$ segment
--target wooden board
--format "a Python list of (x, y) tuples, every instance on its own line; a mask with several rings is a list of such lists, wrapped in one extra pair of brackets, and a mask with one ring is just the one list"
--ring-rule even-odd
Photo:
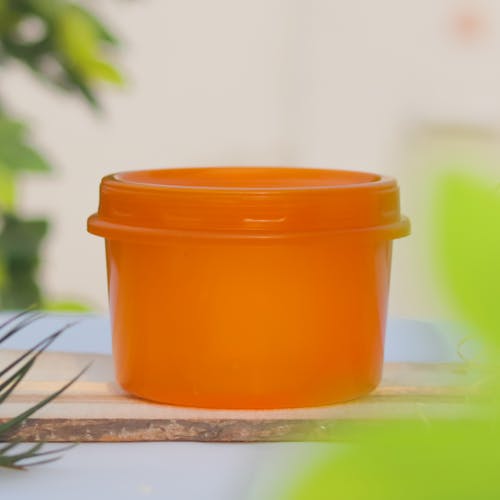
[[(322, 440), (349, 423), (360, 422), (369, 425), (382, 419), (409, 418), (453, 418), (465, 410), (466, 395), (477, 378), (462, 364), (389, 363), (385, 365), (383, 381), (379, 388), (369, 396), (352, 402), (324, 407), (277, 410), (214, 410), (177, 407), (151, 403), (126, 395), (114, 382), (111, 356), (83, 354), (45, 353), (30, 372), (28, 377), (0, 407), (0, 421), (11, 418), (59, 388), (89, 362), (93, 362), (91, 368), (70, 388), (61, 396), (39, 412), (9, 437), (33, 441), (68, 441), (91, 442), (136, 441), (178, 441), (241, 442), (307, 440)], [(19, 356), (19, 351), (0, 351), (0, 367)]]

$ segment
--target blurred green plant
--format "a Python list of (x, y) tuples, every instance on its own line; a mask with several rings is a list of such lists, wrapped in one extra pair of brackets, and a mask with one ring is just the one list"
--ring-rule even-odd
[(402, 421), (389, 421), (368, 429), (361, 424), (351, 426), (349, 433), (333, 437), (332, 442), (339, 439), (348, 446), (333, 445), (316, 464), (309, 464), (299, 482), (294, 481), (280, 498), (288, 500), (327, 500), (338, 498), (349, 500), (421, 500), (500, 499), (500, 479), (498, 472), (500, 457), (500, 191), (495, 182), (458, 171), (451, 172), (441, 179), (436, 187), (433, 215), (436, 265), (444, 290), (456, 307), (456, 313), (485, 348), (487, 359), (483, 367), (484, 380), (478, 394), (464, 396), (464, 403), (468, 403), (468, 412), (447, 420), (432, 419), (425, 415), (425, 408), (420, 408), (421, 418)]
[[(4, 443), (0, 448), (0, 468), (16, 469), (21, 470), (36, 465), (44, 464), (59, 459), (62, 452), (76, 445), (73, 445), (44, 451), (44, 442), (27, 445), (13, 437), (13, 433), (25, 424), (28, 419), (39, 410), (49, 404), (67, 389), (87, 370), (88, 366), (56, 391), (48, 395), (35, 404), (10, 419), (0, 419), (0, 442)], [(50, 334), (31, 348), (19, 355), (15, 359), (0, 367), (0, 406), (7, 400), (25, 378), (38, 359), (72, 324), (71, 323)], [(0, 345), (28, 327), (44, 316), (37, 311), (24, 311), (20, 313), (10, 317), (0, 324)]]
[[(119, 85), (123, 83), (122, 75), (108, 60), (110, 50), (118, 44), (117, 39), (100, 19), (89, 10), (76, 3), (65, 0), (0, 0), (0, 68), (5, 71), (11, 63), (18, 63), (26, 67), (37, 78), (61, 91), (84, 99), (94, 110), (100, 107), (97, 95), (98, 85), (103, 82)], [(40, 153), (30, 139), (29, 126), (11, 113), (0, 100), (0, 309), (20, 309), (35, 304), (47, 305), (47, 300), (37, 280), (37, 273), (40, 262), (40, 249), (49, 227), (48, 221), (44, 219), (26, 219), (19, 213), (17, 195), (19, 180), (25, 175), (33, 173), (46, 173), (52, 169), (51, 163)], [(65, 309), (77, 305), (70, 302), (64, 302)], [(52, 308), (57, 307), (57, 303), (52, 303)]]
[(437, 249), (436, 272), (440, 278), (437, 282), (444, 285), (444, 290), (459, 318), (467, 323), (476, 336), (488, 345), (488, 352), (492, 362), (500, 363), (500, 187), (497, 182), (465, 173), (456, 172), (448, 174), (441, 182), (436, 193), (435, 230), (433, 237)]

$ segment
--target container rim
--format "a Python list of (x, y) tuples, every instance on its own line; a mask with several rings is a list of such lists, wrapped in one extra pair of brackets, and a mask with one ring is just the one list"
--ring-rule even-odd
[[(311, 167), (257, 166), (204, 166), (202, 167), (183, 167), (122, 171), (105, 176), (102, 181), (123, 189), (155, 191), (163, 192), (169, 191), (214, 194), (232, 193), (237, 194), (252, 194), (293, 193), (336, 190), (382, 189), (386, 186), (391, 186), (395, 182), (392, 177), (369, 172), (343, 169), (331, 169)], [(246, 185), (234, 183), (234, 175), (261, 174), (261, 185)], [(216, 183), (218, 173), (226, 176), (222, 182)], [(297, 177), (290, 182), (284, 174), (291, 174)], [(265, 174), (274, 174), (275, 178), (268, 179), (266, 186)], [(181, 176), (186, 176), (191, 179), (191, 183), (183, 182)], [(207, 175), (212, 175), (211, 184), (207, 182)], [(227, 181), (229, 176), (233, 177), (233, 183)], [(163, 182), (161, 176), (166, 176)], [(159, 182), (154, 182), (156, 176)]]
[(105, 238), (144, 240), (161, 239), (173, 234), (214, 234), (228, 236), (272, 237), (329, 232), (339, 233), (365, 231), (393, 238), (404, 236), (409, 232), (408, 220), (401, 215), (399, 205), (399, 190), (396, 180), (388, 176), (360, 171), (298, 167), (279, 167), (224, 166), (220, 167), (192, 167), (118, 172), (104, 177), (101, 182), (99, 210), (88, 222), (89, 231)]

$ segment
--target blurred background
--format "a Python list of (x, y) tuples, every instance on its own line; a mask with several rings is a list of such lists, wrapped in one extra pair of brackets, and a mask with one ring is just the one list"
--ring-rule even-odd
[[(500, 3), (496, 0), (381, 0), (374, 2), (355, 0), (110, 0), (70, 2), (51, 0), (14, 1), (0, 0), (0, 109), (7, 117), (0, 124), (0, 146), (21, 140), (20, 121), (27, 124), (18, 154), (0, 155), (0, 198), (4, 220), (0, 240), (0, 285), (3, 309), (29, 304), (37, 294), (52, 308), (85, 306), (97, 311), (106, 311), (104, 241), (86, 234), (86, 217), (97, 209), (99, 178), (110, 172), (131, 169), (177, 166), (224, 165), (286, 165), (365, 170), (396, 176), (400, 182), (403, 212), (413, 220), (413, 236), (395, 243), (390, 315), (433, 319), (442, 315), (426, 253), (425, 233), (428, 178), (443, 169), (456, 165), (500, 173)], [(17, 298), (14, 284), (23, 282), (27, 291)], [(12, 212), (28, 224), (12, 223)], [(49, 221), (47, 236), (40, 219)]]

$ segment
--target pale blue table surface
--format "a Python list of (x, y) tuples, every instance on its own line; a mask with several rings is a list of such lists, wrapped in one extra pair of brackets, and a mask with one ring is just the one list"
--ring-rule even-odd
[[(66, 453), (62, 460), (26, 472), (0, 471), (0, 497), (7, 499), (71, 500), (112, 499), (236, 500), (255, 499), (264, 500), (270, 487), (290, 476), (304, 462), (320, 453), (328, 445), (305, 443), (233, 444), (172, 443), (113, 443), (109, 444), (82, 444)], [(386, 339), (386, 361), (419, 361), (423, 362), (454, 361), (458, 359), (456, 346), (460, 337), (459, 332), (449, 333), (450, 328), (426, 322), (403, 319), (391, 319), (388, 325)], [(78, 352), (111, 353), (111, 346), (109, 322), (105, 317), (88, 315), (80, 318), (80, 322), (53, 344), (51, 350)], [(66, 322), (75, 320), (75, 315), (51, 316), (36, 323), (7, 342), (4, 347), (24, 349)]]

